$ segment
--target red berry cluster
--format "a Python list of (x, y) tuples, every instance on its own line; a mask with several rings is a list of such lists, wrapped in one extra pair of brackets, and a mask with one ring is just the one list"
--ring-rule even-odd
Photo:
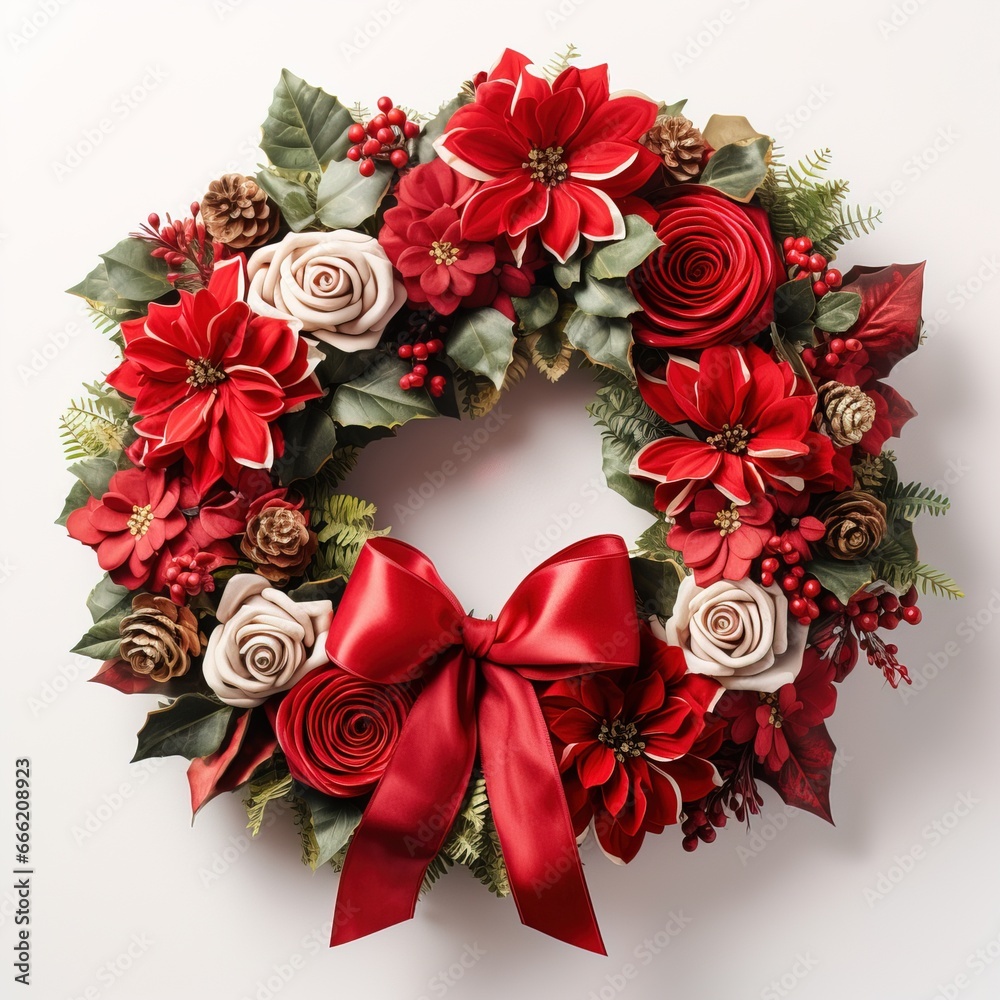
[(805, 348), (802, 352), (803, 361), (810, 369), (814, 369), (821, 359), (830, 367), (836, 367), (848, 358), (846, 356), (860, 351), (864, 348), (862, 342), (855, 338), (849, 338), (833, 337), (818, 350), (811, 347)]
[(845, 611), (858, 633), (870, 633), (878, 629), (894, 629), (902, 622), (913, 625), (919, 624), (922, 619), (922, 613), (917, 606), (918, 594), (915, 587), (912, 587), (900, 598), (888, 590), (878, 595), (866, 592), (858, 593), (847, 606)]
[(409, 162), (409, 154), (406, 148), (406, 141), (415, 138), (420, 130), (419, 124), (408, 119), (405, 111), (395, 105), (389, 97), (383, 96), (377, 102), (379, 113), (366, 123), (354, 123), (348, 130), (348, 138), (353, 144), (347, 151), (347, 158), (358, 163), (360, 175), (367, 177), (375, 173), (376, 161), (389, 162), (397, 169), (403, 168)]
[(822, 587), (816, 578), (807, 574), (801, 563), (800, 553), (787, 541), (783, 542), (776, 534), (766, 543), (766, 550), (771, 554), (761, 561), (761, 585), (767, 587), (773, 585), (777, 579), (788, 600), (789, 611), (802, 625), (808, 625), (820, 616), (820, 608), (815, 599), (820, 595)]
[(716, 829), (726, 826), (727, 817), (721, 801), (715, 800), (711, 802), (703, 800), (704, 804), (711, 810), (707, 814), (704, 808), (696, 807), (691, 810), (681, 825), (681, 831), (683, 836), (682, 845), (683, 849), (688, 852), (693, 852), (700, 842), (713, 843), (717, 837)]
[[(167, 215), (166, 224), (161, 226), (161, 217), (153, 212), (139, 230), (129, 235), (152, 245), (151, 256), (164, 260), (172, 270), (165, 276), (170, 283), (179, 286), (188, 283), (196, 289), (207, 285), (213, 271), (213, 259), (225, 256), (224, 246), (207, 239), (206, 229), (200, 217), (200, 204), (192, 201), (190, 208), (192, 218), (173, 220)], [(195, 268), (194, 272), (180, 270), (190, 264)]]
[(814, 293), (818, 299), (842, 284), (842, 274), (838, 269), (829, 268), (827, 259), (822, 253), (812, 252), (813, 246), (811, 239), (806, 236), (788, 236), (783, 242), (783, 246), (785, 263), (791, 268), (793, 280), (811, 280)]
[[(411, 373), (400, 377), (399, 386), (405, 390), (424, 387), (428, 374), (428, 368), (425, 362), (431, 357), (443, 351), (444, 345), (440, 339), (435, 338), (425, 342), (421, 341), (412, 344), (406, 343), (399, 345), (397, 352), (399, 357), (413, 362)], [(447, 380), (444, 375), (435, 375), (429, 379), (428, 389), (432, 396), (439, 397), (443, 395)]]
[(216, 582), (207, 568), (213, 560), (213, 555), (204, 552), (198, 553), (193, 552), (174, 556), (164, 574), (169, 586), (169, 594), (175, 604), (183, 605), (187, 597), (192, 597), (202, 592), (214, 592)]

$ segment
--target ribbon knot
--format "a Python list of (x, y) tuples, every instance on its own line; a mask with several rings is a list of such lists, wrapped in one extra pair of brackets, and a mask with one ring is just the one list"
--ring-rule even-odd
[[(522, 581), (495, 620), (468, 616), (427, 557), (411, 546), (389, 538), (371, 539), (361, 550), (328, 635), (327, 650), (332, 663), (375, 684), (416, 683), (419, 691), (399, 734), (395, 750), (352, 838), (341, 876), (331, 945), (346, 942), (412, 917), (425, 872), (442, 847), (458, 814), (477, 758), (483, 773), (513, 897), (523, 923), (575, 945), (605, 954), (582, 870), (569, 810), (547, 728), (533, 684), (608, 669), (635, 666), (639, 655), (639, 638), (627, 549), (622, 538), (605, 534), (576, 543), (542, 563)], [(607, 644), (607, 635), (626, 636), (622, 643)]]
[(489, 652), (496, 638), (498, 627), (498, 621), (492, 618), (482, 619), (467, 614), (462, 623), (461, 630), (464, 647), (469, 656), (475, 659), (485, 658)]

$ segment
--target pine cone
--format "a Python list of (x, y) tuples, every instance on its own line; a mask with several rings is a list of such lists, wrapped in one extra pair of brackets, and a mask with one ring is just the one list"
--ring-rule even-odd
[(874, 400), (858, 387), (833, 381), (822, 385), (818, 391), (819, 408), (825, 419), (825, 426), (835, 446), (840, 447), (857, 444), (874, 425), (876, 410)]
[(640, 141), (661, 158), (670, 179), (678, 184), (691, 180), (700, 172), (702, 159), (707, 145), (700, 130), (684, 115), (658, 117), (653, 126)]
[(190, 608), (179, 606), (167, 597), (142, 594), (133, 598), (132, 611), (123, 618), (120, 624), (121, 643), (119, 656), (128, 663), (134, 673), (146, 676), (159, 683), (184, 675), (188, 671), (192, 657), (200, 654), (205, 638), (200, 634), (196, 617)]
[(302, 512), (287, 501), (272, 500), (250, 516), (241, 545), (241, 552), (256, 564), (256, 572), (274, 583), (281, 585), (304, 572), (317, 548), (318, 542), (316, 534), (309, 528)]
[(824, 544), (829, 554), (835, 559), (848, 561), (865, 557), (878, 547), (886, 531), (886, 505), (879, 499), (864, 491), (850, 490), (828, 499), (817, 512), (817, 516), (824, 522), (826, 530)]
[(274, 236), (280, 223), (280, 213), (254, 179), (237, 173), (229, 173), (211, 183), (201, 203), (201, 214), (206, 227), (213, 239), (237, 250), (262, 245)]

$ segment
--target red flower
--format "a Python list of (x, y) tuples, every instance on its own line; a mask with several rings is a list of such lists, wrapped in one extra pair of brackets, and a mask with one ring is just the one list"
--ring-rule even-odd
[(809, 482), (831, 474), (834, 450), (828, 437), (811, 429), (817, 395), (799, 381), (787, 362), (779, 362), (752, 344), (745, 348), (722, 346), (706, 348), (697, 362), (672, 356), (666, 366), (664, 381), (640, 372), (638, 384), (645, 401), (671, 423), (687, 422), (707, 436), (701, 440), (677, 435), (648, 443), (634, 458), (630, 474), (656, 482), (655, 503), (670, 516), (688, 507), (699, 484), (710, 483), (737, 505), (743, 505), (770, 489), (787, 492), (801, 492)]
[(144, 440), (143, 464), (151, 468), (164, 468), (182, 456), (196, 492), (201, 496), (224, 475), (234, 481), (240, 466), (270, 468), (275, 452), (272, 422), (284, 413), (323, 393), (312, 373), (321, 356), (282, 320), (256, 316), (242, 300), (243, 262), (240, 256), (217, 266), (208, 287), (193, 294), (180, 290), (180, 301), (173, 305), (151, 304), (147, 318), (123, 323), (125, 361), (106, 378), (109, 384), (135, 400), (134, 412), (142, 418), (134, 427)]
[(187, 521), (178, 506), (180, 484), (177, 479), (167, 480), (165, 471), (135, 468), (116, 472), (110, 479), (108, 490), (101, 498), (91, 497), (86, 506), (71, 513), (67, 521), (67, 530), (71, 536), (96, 549), (100, 566), (109, 573), (114, 582), (131, 590), (137, 590), (146, 583), (164, 545), (184, 531)]
[(551, 85), (523, 55), (508, 49), (477, 90), (474, 102), (456, 110), (435, 146), (443, 160), (458, 171), (483, 183), (464, 206), (463, 234), (470, 241), (489, 241), (504, 234), (519, 251), (529, 233), (537, 230), (546, 249), (562, 262), (573, 254), (582, 236), (592, 240), (621, 239), (625, 234), (623, 214), (616, 202), (633, 194), (659, 166), (659, 158), (637, 141), (654, 123), (658, 106), (645, 98), (632, 95), (610, 96), (606, 65), (582, 70), (570, 66)]
[(676, 515), (675, 523), (667, 537), (668, 545), (682, 552), (685, 564), (692, 569), (697, 584), (703, 588), (721, 579), (738, 581), (748, 576), (752, 561), (760, 556), (774, 532), (773, 516), (775, 507), (766, 496), (755, 497), (749, 504), (738, 506), (711, 487), (698, 492), (691, 507)]
[(727, 692), (718, 703), (714, 713), (729, 721), (729, 736), (737, 745), (753, 741), (755, 754), (768, 770), (778, 773), (791, 754), (791, 747), (811, 729), (819, 725), (832, 714), (836, 706), (835, 664), (812, 647), (807, 647), (801, 671), (794, 682), (782, 686), (775, 693)]
[(577, 833), (582, 831), (593, 816), (600, 845), (609, 856), (626, 864), (636, 855), (647, 832), (660, 833), (666, 825), (677, 823), (683, 802), (700, 798), (719, 785), (718, 771), (706, 758), (717, 747), (715, 731), (706, 725), (706, 715), (723, 689), (712, 679), (687, 673), (683, 652), (656, 639), (645, 626), (642, 630), (642, 657), (639, 668), (574, 677), (552, 683), (540, 697), (543, 713), (555, 739)]
[(462, 303), (468, 308), (477, 308), (490, 306), (498, 310), (514, 322), (517, 318), (511, 297), (528, 297), (534, 284), (535, 273), (545, 265), (537, 239), (530, 239), (519, 263), (509, 246), (502, 241), (495, 246), (496, 261), (492, 269), (478, 276), (475, 292)]
[(767, 213), (760, 207), (738, 204), (713, 188), (697, 185), (687, 185), (671, 190), (660, 205), (660, 214), (654, 226), (663, 245), (654, 250), (628, 280), (641, 309), (632, 319), (637, 341), (656, 347), (695, 349), (721, 344), (744, 342), (769, 326), (773, 318), (773, 300), (782, 266), (771, 236)]
[(277, 739), (293, 776), (311, 788), (336, 797), (354, 797), (372, 790), (380, 779), (395, 749), (399, 734), (413, 701), (408, 689), (402, 686), (372, 684), (337, 668), (313, 670), (295, 685), (281, 702), (275, 722)]
[(784, 493), (776, 495), (776, 501), (779, 512), (788, 520), (789, 526), (778, 534), (778, 550), (785, 555), (795, 551), (803, 564), (811, 561), (813, 555), (811, 544), (823, 538), (825, 534), (825, 524), (817, 518), (805, 514), (809, 501), (808, 495), (800, 494), (789, 494)]

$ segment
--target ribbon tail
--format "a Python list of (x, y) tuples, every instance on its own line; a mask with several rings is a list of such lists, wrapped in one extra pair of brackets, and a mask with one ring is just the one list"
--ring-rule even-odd
[(475, 671), (463, 669), (464, 653), (457, 650), (421, 691), (401, 731), (395, 751), (363, 815), (349, 847), (341, 874), (330, 946), (349, 942), (413, 917), (426, 869), (443, 845), (463, 799), (472, 770), (476, 747), (475, 706)]
[(516, 673), (486, 662), (480, 662), (486, 682), (478, 710), (480, 754), (493, 814), (509, 876), (513, 896), (523, 924), (580, 948), (607, 955), (582, 870), (569, 810), (549, 736), (532, 683)]

